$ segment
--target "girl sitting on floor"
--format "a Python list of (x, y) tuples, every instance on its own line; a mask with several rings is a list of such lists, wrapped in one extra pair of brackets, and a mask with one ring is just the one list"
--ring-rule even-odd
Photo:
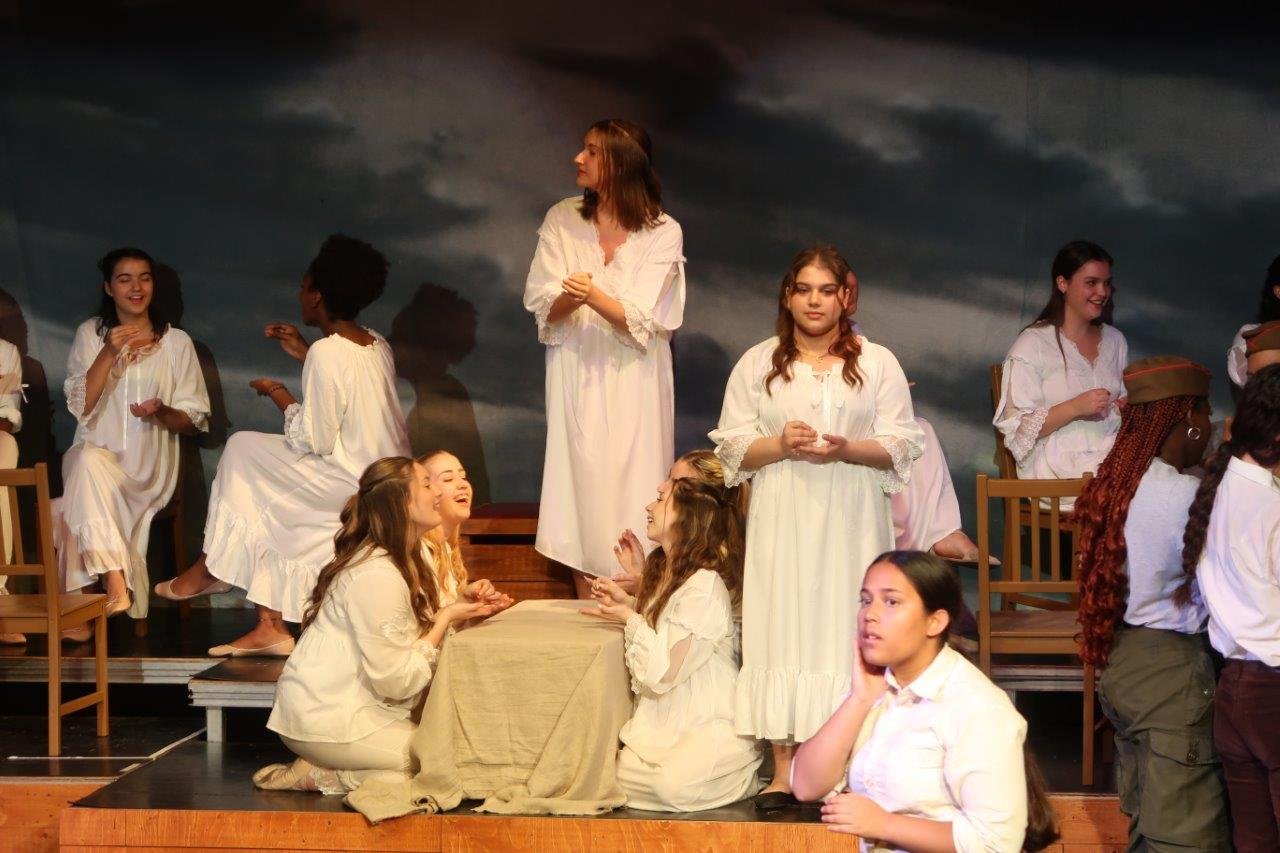
[(950, 626), (962, 603), (961, 586), (952, 568), (940, 558), (917, 551), (892, 551), (878, 557), (867, 570), (861, 589), (849, 695), (816, 734), (798, 747), (792, 767), (791, 787), (798, 800), (817, 801), (847, 782), (848, 791), (826, 799), (821, 816), (832, 830), (859, 836), (863, 850), (958, 851), (1038, 851), (1056, 838), (1051, 811), (1037, 774), (1024, 754), (1026, 723), (1004, 692), (946, 643)]
[(632, 719), (622, 728), (617, 773), (630, 807), (656, 811), (695, 811), (723, 806), (756, 793), (759, 755), (753, 738), (740, 736), (734, 730), (734, 689), (739, 667), (735, 616), (741, 592), (744, 533), (730, 490), (691, 479), (677, 478), (647, 508), (647, 536), (659, 546), (649, 555), (636, 598), (629, 597), (612, 579), (595, 578), (591, 591), (599, 606), (581, 612), (624, 625), (625, 655), (637, 699)]
[(454, 602), (437, 587), (435, 569), (428, 561), (429, 550), (420, 546), (423, 536), (441, 524), (440, 492), (431, 486), (426, 469), (406, 457), (390, 457), (376, 461), (361, 475), (358, 492), (344, 506), (333, 560), (322, 569), (303, 616), (303, 635), (280, 676), (268, 725), (298, 757), (292, 764), (273, 764), (256, 772), (253, 783), (262, 789), (319, 791), (328, 794), (346, 793), (378, 773), (408, 774), (410, 768), (409, 744), (416, 726), (409, 717), (430, 681), (442, 642), (454, 625), (495, 612), (496, 605), (464, 598)]

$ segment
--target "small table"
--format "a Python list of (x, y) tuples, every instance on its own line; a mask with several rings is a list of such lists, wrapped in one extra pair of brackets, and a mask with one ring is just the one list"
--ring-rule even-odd
[(412, 748), (420, 769), (412, 786), (418, 797), (428, 797), (441, 811), (455, 808), (463, 798), (485, 800), (478, 810), (506, 814), (594, 814), (622, 806), (626, 800), (616, 780), (618, 733), (633, 711), (629, 677), (624, 658), (622, 627), (578, 613), (589, 601), (540, 600), (521, 602), (504, 612), (450, 637), (441, 654)]

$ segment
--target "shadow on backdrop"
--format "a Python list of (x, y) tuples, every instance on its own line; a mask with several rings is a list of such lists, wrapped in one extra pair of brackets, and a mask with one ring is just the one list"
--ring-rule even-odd
[(726, 385), (734, 364), (726, 350), (708, 334), (678, 332), (672, 342), (675, 383), (675, 402), (676, 418), (675, 453), (677, 458), (685, 452), (712, 446), (707, 434), (717, 426)]
[(460, 364), (475, 348), (478, 317), (475, 307), (455, 291), (432, 283), (425, 283), (419, 286), (412, 299), (392, 320), (389, 342), (393, 350), (397, 375), (412, 384), (416, 401), (406, 420), (412, 449), (415, 455), (438, 449), (448, 450), (462, 461), (474, 490), (476, 506), (490, 501), (490, 488), (485, 457), (470, 396), (462, 382), (448, 372), (450, 366)]

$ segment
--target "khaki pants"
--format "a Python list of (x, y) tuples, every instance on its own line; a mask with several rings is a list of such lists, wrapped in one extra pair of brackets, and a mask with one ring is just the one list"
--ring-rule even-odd
[(1213, 742), (1213, 709), (1215, 678), (1204, 635), (1191, 635), (1151, 628), (1121, 626), (1117, 630), (1108, 665), (1101, 675), (1098, 694), (1104, 712), (1116, 730), (1116, 775), (1121, 808), (1130, 818), (1128, 850), (1230, 851), (1232, 847), (1222, 769)]
[[(9, 489), (0, 487), (0, 535), (3, 539), (3, 562), (8, 563), (13, 562), (13, 524), (14, 520), (11, 516)], [(18, 445), (13, 435), (7, 432), (0, 432), (0, 469), (13, 469), (18, 465)], [(7, 576), (0, 575), (0, 594), (7, 594)]]
[(410, 742), (417, 727), (410, 720), (398, 720), (357, 741), (344, 743), (297, 741), (282, 735), (281, 739), (290, 750), (316, 767), (329, 772), (317, 774), (322, 792), (326, 794), (340, 794), (352, 791), (369, 778), (382, 776), (406, 778), (410, 775)]

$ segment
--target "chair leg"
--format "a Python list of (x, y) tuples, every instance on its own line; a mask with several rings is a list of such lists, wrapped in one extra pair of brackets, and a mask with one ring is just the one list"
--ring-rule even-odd
[[(61, 749), (61, 653), (61, 635), (59, 629), (48, 635), (48, 729), (47, 734), (48, 756), (59, 756)], [(60, 625), (56, 624), (50, 627), (60, 629)]]
[(107, 656), (107, 621), (105, 613), (95, 621), (95, 688), (101, 695), (97, 705), (97, 737), (106, 737), (109, 733), (108, 679)]
[(1093, 667), (1086, 664), (1083, 668), (1083, 703), (1082, 784), (1086, 787), (1092, 787), (1094, 783), (1095, 704), (1096, 698), (1095, 672)]
[(147, 616), (133, 621), (133, 629), (135, 637), (139, 638), (143, 638), (148, 635), (149, 627), (149, 621)]

